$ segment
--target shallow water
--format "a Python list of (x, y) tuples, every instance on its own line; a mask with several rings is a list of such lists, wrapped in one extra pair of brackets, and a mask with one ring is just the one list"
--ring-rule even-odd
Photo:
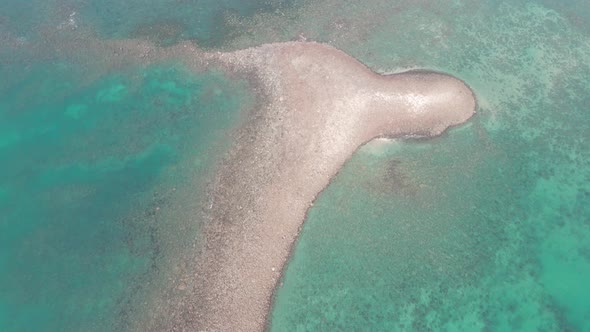
[[(200, 224), (186, 217), (195, 213), (198, 196), (203, 190), (206, 171), (216, 157), (214, 147), (222, 149), (221, 134), (236, 122), (236, 115), (249, 97), (242, 83), (230, 81), (220, 73), (208, 72), (196, 75), (175, 64), (164, 64), (143, 68), (130, 68), (103, 77), (87, 86), (78, 87), (74, 68), (62, 68), (52, 63), (37, 63), (22, 80), (13, 82), (2, 93), (0, 155), (2, 160), (1, 187), (0, 260), (3, 272), (0, 278), (0, 331), (40, 331), (113, 330), (122, 328), (128, 323), (126, 319), (137, 306), (133, 301), (148, 290), (147, 282), (155, 284), (175, 248), (194, 241)], [(173, 244), (165, 239), (169, 231), (178, 236)], [(179, 224), (187, 234), (182, 237)]]
[(477, 92), (480, 111), (470, 123), (433, 140), (374, 142), (360, 150), (314, 204), (276, 296), (271, 318), (271, 330), (495, 330), (590, 330), (590, 223), (590, 160), (587, 146), (590, 139), (590, 7), (585, 1), (477, 1), (181, 1), (18, 1), (0, 0), (0, 272), (0, 331), (107, 331), (133, 328), (132, 320), (167, 300), (168, 278), (183, 274), (203, 221), (198, 215), (213, 166), (229, 146), (229, 131), (255, 100), (247, 84), (214, 71), (191, 73), (176, 62), (108, 69), (83, 67), (42, 48), (26, 53), (20, 47), (44, 41), (44, 32), (65, 29), (87, 29), (102, 38), (147, 38), (163, 46), (188, 38), (205, 47), (232, 49), (303, 37), (332, 44), (355, 56), (375, 70), (389, 72), (418, 67), (444, 71), (464, 79)]
[(342, 39), (334, 42), (374, 67), (387, 72), (396, 67), (425, 67), (451, 72), (472, 85), (480, 101), (480, 112), (469, 124), (434, 140), (383, 143), (366, 146), (349, 162), (331, 186), (319, 197), (310, 214), (276, 297), (271, 330), (367, 330), (532, 331), (561, 330), (584, 331), (590, 329), (590, 288), (586, 285), (590, 272), (590, 209), (590, 164), (589, 153), (590, 32), (584, 25), (590, 18), (583, 10), (576, 26), (566, 14), (534, 2), (463, 4), (456, 2), (447, 4), (400, 7), (395, 16), (384, 18), (378, 27), (369, 27), (361, 47)]

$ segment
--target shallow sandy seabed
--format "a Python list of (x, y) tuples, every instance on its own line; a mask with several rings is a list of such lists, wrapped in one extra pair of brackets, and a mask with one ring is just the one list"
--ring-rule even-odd
[(383, 76), (375, 73), (352, 57), (328, 45), (308, 42), (292, 42), (266, 45), (233, 52), (204, 52), (189, 42), (166, 48), (160, 48), (141, 40), (104, 41), (86, 37), (70, 38), (51, 45), (64, 55), (80, 59), (100, 59), (106, 69), (130, 62), (149, 63), (166, 59), (179, 59), (195, 70), (202, 70), (212, 66), (249, 78), (254, 82), (263, 101), (245, 117), (230, 151), (219, 167), (211, 188), (206, 214), (208, 221), (204, 234), (193, 280), (183, 280), (182, 287), (187, 296), (153, 310), (153, 315), (140, 324), (140, 330), (205, 331), (256, 331), (265, 329), (274, 291), (310, 206), (351, 155), (362, 145), (377, 137), (437, 136), (450, 127), (463, 123), (473, 115), (477, 104), (471, 89), (454, 77), (440, 73), (416, 71)]

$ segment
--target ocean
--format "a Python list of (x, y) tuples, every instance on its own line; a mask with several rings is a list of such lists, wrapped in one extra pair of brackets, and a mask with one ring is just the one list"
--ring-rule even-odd
[(248, 83), (212, 69), (196, 72), (172, 61), (147, 65), (131, 64), (109, 68), (77, 61), (42, 46), (48, 31), (84, 29), (101, 39), (144, 38), (164, 47), (188, 39), (209, 50), (233, 50), (273, 42), (303, 39), (324, 42), (347, 52), (377, 72), (389, 73), (419, 68), (449, 73), (465, 81), (478, 97), (478, 113), (469, 122), (434, 139), (378, 140), (367, 144), (355, 154), (311, 208), (274, 297), (268, 326), (274, 331), (360, 330), (364, 331), (590, 331), (590, 129), (590, 4), (585, 1), (450, 1), (321, 0), (263, 1), (151, 1), (0, 0), (0, 331), (109, 331), (134, 330), (134, 320), (177, 294), (161, 291), (189, 264), (205, 220), (198, 213), (206, 202), (207, 185), (215, 175), (215, 166), (231, 145), (232, 129), (239, 125), (245, 111), (256, 106), (256, 94)]

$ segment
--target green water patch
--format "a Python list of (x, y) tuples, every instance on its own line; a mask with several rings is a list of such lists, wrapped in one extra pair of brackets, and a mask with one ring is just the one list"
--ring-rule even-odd
[[(245, 83), (227, 78), (220, 72), (211, 71), (195, 74), (174, 63), (124, 69), (88, 84), (76, 68), (63, 64), (37, 62), (14, 79), (3, 77), (10, 82), (1, 92), (0, 179), (0, 277), (0, 331), (109, 331), (126, 329), (145, 296), (150, 290), (147, 285), (161, 279), (166, 270), (170, 251), (181, 250), (177, 245), (193, 244), (200, 228), (200, 220), (185, 218), (191, 213), (177, 207), (195, 208), (203, 193), (207, 171), (223, 152), (225, 133), (237, 123), (240, 111), (250, 105), (253, 100)], [(166, 240), (175, 237), (176, 243)]]
[(3, 32), (9, 32), (15, 36), (26, 37), (24, 38), (34, 35), (35, 28), (47, 21), (48, 16), (52, 11), (54, 7), (54, 1), (29, 1), (25, 2), (12, 0), (4, 0), (0, 2), (0, 37)]

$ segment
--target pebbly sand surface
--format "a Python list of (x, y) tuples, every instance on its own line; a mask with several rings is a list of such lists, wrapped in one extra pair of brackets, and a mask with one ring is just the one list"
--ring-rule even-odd
[(255, 84), (262, 99), (258, 107), (246, 114), (241, 127), (236, 129), (234, 146), (220, 164), (211, 188), (205, 214), (208, 220), (200, 245), (194, 276), (183, 288), (188, 295), (181, 300), (168, 303), (166, 308), (154, 308), (154, 313), (141, 324), (141, 330), (198, 331), (260, 331), (265, 329), (274, 291), (309, 209), (316, 198), (356, 150), (368, 141), (380, 137), (430, 137), (440, 135), (448, 128), (465, 122), (474, 114), (477, 104), (473, 92), (461, 81), (451, 76), (435, 72), (418, 71), (389, 75), (379, 75), (348, 55), (328, 45), (309, 42), (292, 42), (266, 45), (233, 52), (204, 52), (189, 42), (163, 49), (141, 40), (103, 41), (86, 38), (61, 41), (58, 51), (73, 57), (101, 59), (107, 69), (129, 62), (148, 63), (165, 59), (180, 59), (197, 71), (212, 66), (224, 68), (231, 74), (248, 77)]

